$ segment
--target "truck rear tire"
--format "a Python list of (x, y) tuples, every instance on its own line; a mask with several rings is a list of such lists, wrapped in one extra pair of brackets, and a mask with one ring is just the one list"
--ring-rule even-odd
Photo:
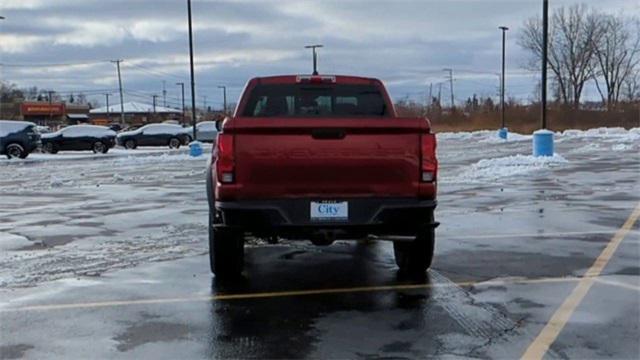
[[(431, 266), (435, 248), (435, 229), (431, 225), (422, 229), (416, 236), (415, 240), (407, 242), (402, 242), (398, 241), (394, 242), (394, 251), (395, 261), (401, 272), (413, 275), (423, 274)], [(433, 213), (430, 220), (433, 224)]]
[(211, 271), (215, 274), (216, 278), (225, 279), (239, 277), (244, 267), (244, 238), (241, 232), (228, 229), (215, 229), (213, 226), (213, 217), (210, 211), (209, 220), (209, 254)]

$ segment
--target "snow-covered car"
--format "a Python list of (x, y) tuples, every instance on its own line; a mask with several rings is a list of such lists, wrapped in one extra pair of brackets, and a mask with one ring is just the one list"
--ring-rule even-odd
[(26, 158), (29, 154), (40, 146), (40, 136), (34, 123), (21, 121), (0, 120), (0, 155), (6, 155), (9, 159), (14, 158)]
[(186, 132), (186, 129), (178, 125), (168, 124), (149, 124), (133, 131), (128, 131), (122, 132), (117, 135), (117, 143), (122, 146), (128, 149), (134, 149), (139, 146), (168, 146), (171, 148), (178, 148), (182, 145), (188, 143), (189, 138)]
[(109, 149), (115, 146), (116, 133), (108, 128), (103, 126), (91, 125), (74, 125), (63, 128), (56, 132), (42, 135), (42, 145), (43, 151), (54, 154), (61, 150), (83, 151), (87, 150), (91, 150), (95, 153), (107, 153)]
[[(196, 135), (198, 141), (207, 142), (215, 142), (217, 137), (218, 131), (216, 127), (216, 122), (212, 121), (205, 121), (196, 124)], [(193, 133), (193, 126), (186, 128), (187, 133), (191, 142)]]

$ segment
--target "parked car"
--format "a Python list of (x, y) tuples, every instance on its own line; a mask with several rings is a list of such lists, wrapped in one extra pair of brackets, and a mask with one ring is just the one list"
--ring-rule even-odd
[(116, 133), (107, 127), (94, 125), (73, 125), (61, 129), (56, 132), (42, 135), (42, 147), (45, 152), (54, 154), (61, 150), (69, 150), (76, 151), (91, 150), (95, 153), (107, 153), (109, 149), (115, 146)]
[(207, 175), (207, 196), (209, 203), (209, 238), (211, 271), (219, 278), (238, 276), (244, 265), (244, 239), (246, 235), (276, 240), (280, 238), (310, 240), (317, 245), (327, 245), (338, 239), (361, 239), (370, 235), (393, 240), (395, 260), (401, 272), (420, 275), (430, 267), (434, 253), (437, 176), (436, 139), (428, 119), (420, 117), (399, 117), (382, 82), (376, 79), (345, 76), (279, 76), (252, 79), (246, 86), (235, 114), (224, 121)]
[(118, 132), (124, 129), (123, 125), (122, 125), (119, 123), (112, 123), (107, 126), (110, 130), (117, 132)]
[(0, 155), (6, 155), (9, 159), (14, 158), (19, 158), (24, 159), (41, 145), (40, 135), (35, 124), (30, 122), (5, 120), (0, 120)]
[[(216, 122), (212, 121), (205, 121), (196, 124), (196, 132), (197, 140), (204, 142), (215, 142), (218, 132), (216, 126)], [(193, 133), (193, 126), (185, 128), (191, 142)]]
[(36, 129), (39, 134), (44, 134), (52, 132), (51, 128), (48, 126), (36, 126)]
[(132, 131), (128, 131), (122, 132), (117, 135), (117, 140), (118, 144), (128, 149), (134, 149), (139, 146), (168, 146), (171, 148), (179, 148), (180, 146), (189, 142), (189, 138), (185, 129), (178, 125), (170, 124), (149, 124)]

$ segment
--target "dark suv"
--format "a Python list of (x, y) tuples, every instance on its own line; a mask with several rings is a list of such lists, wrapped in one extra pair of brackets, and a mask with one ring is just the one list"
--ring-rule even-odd
[(0, 120), (0, 155), (6, 155), (9, 159), (14, 158), (19, 158), (24, 159), (33, 151), (41, 146), (41, 140), (35, 124), (30, 122), (20, 121)]

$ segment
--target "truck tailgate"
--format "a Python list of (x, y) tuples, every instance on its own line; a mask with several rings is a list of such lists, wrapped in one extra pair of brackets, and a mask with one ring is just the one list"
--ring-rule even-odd
[(236, 181), (241, 197), (255, 199), (309, 197), (323, 198), (381, 196), (396, 197), (417, 195), (420, 176), (420, 134), (428, 130), (427, 122), (421, 119), (352, 119), (325, 118), (321, 119), (275, 118), (235, 118), (229, 129), (234, 135), (236, 167)]

